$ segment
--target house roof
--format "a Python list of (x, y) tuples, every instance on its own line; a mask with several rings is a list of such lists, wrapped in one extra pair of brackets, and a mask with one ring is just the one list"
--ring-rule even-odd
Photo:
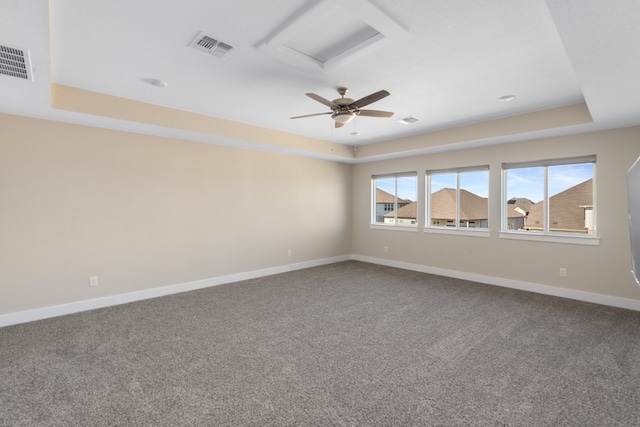
[(527, 198), (517, 198), (515, 197), (507, 201), (507, 217), (510, 218), (526, 217), (531, 208), (531, 206), (535, 203)]
[[(451, 188), (444, 188), (437, 191), (431, 195), (431, 218), (436, 219), (455, 220), (456, 216), (456, 190)], [(488, 199), (479, 196), (461, 188), (460, 193), (460, 220), (479, 220), (488, 218)]]
[[(479, 2), (472, 0), (430, 2), (419, 0), (370, 1), (360, 0), (278, 0), (277, 5), (261, 0), (214, 1), (114, 0), (100, 2), (81, 0), (3, 0), (0, 4), (0, 43), (29, 52), (33, 80), (0, 75), (0, 113), (11, 114), (200, 142), (356, 163), (457, 149), (461, 145), (476, 146), (640, 125), (640, 98), (635, 90), (640, 72), (640, 55), (636, 55), (640, 31), (640, 2), (636, 0), (544, 0)], [(349, 87), (348, 97), (356, 100), (383, 89), (392, 94), (364, 108), (395, 112), (392, 118), (359, 117), (336, 130), (327, 106), (305, 95), (311, 92), (327, 100), (339, 98), (336, 87)], [(200, 32), (234, 48), (223, 58), (191, 47)], [(378, 31), (370, 45), (353, 47), (345, 45), (356, 30)], [(344, 58), (332, 57), (331, 41), (347, 49)], [(395, 120), (413, 116), (422, 120), (410, 125), (400, 125)], [(512, 102), (497, 102), (502, 95), (516, 95)], [(319, 116), (290, 120), (293, 116), (310, 114)], [(329, 23), (314, 18), (327, 16)]]
[[(549, 197), (549, 228), (555, 229), (572, 230), (585, 230), (584, 206), (593, 206), (593, 180), (589, 179), (553, 196)], [(533, 205), (526, 220), (525, 226), (534, 228), (543, 227), (544, 200)]]
[[(378, 188), (376, 188), (376, 203), (395, 203), (395, 196)], [(411, 200), (400, 198), (398, 198), (398, 204), (403, 204), (412, 202), (411, 201)]]
[[(410, 219), (417, 219), (417, 202), (410, 202), (410, 203), (402, 207), (397, 210), (397, 218)], [(392, 211), (384, 215), (384, 217), (391, 217), (391, 218), (395, 217), (395, 212)]]

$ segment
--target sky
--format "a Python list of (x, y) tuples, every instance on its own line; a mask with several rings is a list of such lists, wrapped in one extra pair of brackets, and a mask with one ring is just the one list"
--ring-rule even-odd
[[(397, 178), (398, 192), (398, 197), (401, 198), (413, 201), (417, 201), (417, 185), (416, 176), (401, 177), (403, 176)], [(395, 193), (395, 177), (391, 177), (387, 178), (376, 179), (376, 186), (386, 192), (391, 194)]]
[[(540, 167), (511, 169), (507, 170), (507, 200), (514, 197), (527, 198), (536, 203), (544, 199), (544, 168)], [(549, 197), (572, 187), (593, 177), (593, 163), (585, 164), (554, 166), (549, 166)], [(488, 171), (478, 171), (460, 173), (460, 187), (481, 197), (488, 197)], [(415, 201), (417, 197), (417, 178), (413, 176), (397, 177), (398, 197)], [(431, 181), (431, 192), (444, 188), (456, 188), (456, 176), (454, 172), (444, 174), (433, 174)], [(395, 177), (376, 179), (377, 187), (391, 194), (395, 192), (394, 184)]]
[[(525, 197), (536, 203), (544, 199), (544, 168), (540, 167), (528, 168), (511, 169), (507, 170), (507, 199), (515, 197)], [(554, 166), (549, 167), (549, 197), (559, 193), (572, 187), (593, 177), (593, 163), (585, 164)]]
[[(477, 171), (460, 173), (460, 187), (481, 197), (488, 197), (488, 191), (489, 173), (487, 169), (483, 171)], [(456, 177), (456, 173), (448, 173), (446, 174), (432, 174), (431, 179), (431, 192), (434, 193), (443, 188), (457, 188)]]

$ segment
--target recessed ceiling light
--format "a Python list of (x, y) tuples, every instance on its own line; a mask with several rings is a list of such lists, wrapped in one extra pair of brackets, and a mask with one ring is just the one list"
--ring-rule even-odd
[(410, 117), (407, 117), (397, 120), (398, 123), (405, 124), (412, 124), (417, 122), (421, 120), (413, 116), (408, 116)]
[(501, 102), (509, 102), (515, 99), (516, 96), (514, 95), (505, 95), (500, 97), (497, 99)]
[(145, 82), (156, 87), (165, 88), (168, 84), (167, 82), (159, 79), (151, 78), (145, 78), (144, 81)]

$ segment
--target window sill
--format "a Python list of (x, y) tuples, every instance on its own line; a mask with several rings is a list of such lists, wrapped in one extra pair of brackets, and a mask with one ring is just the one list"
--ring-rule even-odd
[(408, 232), (417, 232), (417, 226), (410, 226), (392, 225), (370, 224), (370, 229), (381, 230), (392, 230)]
[(491, 237), (491, 232), (487, 229), (467, 230), (469, 229), (442, 228), (428, 227), (423, 229), (425, 233), (442, 234), (456, 235), (460, 236), (483, 237)]
[(500, 238), (518, 240), (523, 240), (538, 241), (550, 243), (559, 243), (583, 245), (599, 245), (600, 238), (595, 236), (579, 236), (557, 235), (545, 234), (537, 233), (539, 234), (520, 232), (508, 232), (502, 231), (499, 236)]

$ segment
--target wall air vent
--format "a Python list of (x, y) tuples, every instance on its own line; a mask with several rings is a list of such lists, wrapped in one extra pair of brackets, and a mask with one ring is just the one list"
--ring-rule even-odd
[(200, 32), (189, 45), (190, 46), (196, 49), (204, 52), (209, 53), (214, 56), (221, 58), (225, 57), (227, 54), (233, 50), (233, 47), (210, 36), (202, 32)]
[(14, 47), (0, 44), (0, 74), (8, 76), (15, 77), (27, 80), (33, 80), (30, 57), (29, 51)]

